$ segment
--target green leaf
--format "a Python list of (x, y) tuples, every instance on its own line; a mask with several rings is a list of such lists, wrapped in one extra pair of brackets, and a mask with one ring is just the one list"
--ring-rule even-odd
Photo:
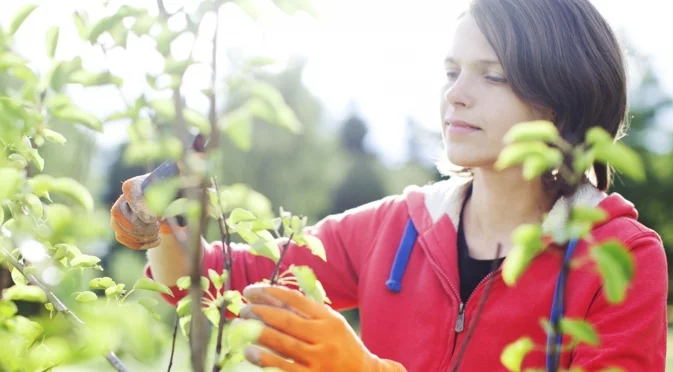
[(159, 117), (160, 118), (166, 121), (171, 121), (175, 119), (176, 115), (175, 105), (172, 99), (157, 99), (149, 102), (148, 105), (153, 109), (154, 109)]
[(315, 255), (319, 257), (324, 261), (327, 262), (326, 256), (326, 252), (324, 247), (321, 241), (318, 237), (310, 235), (302, 235), (308, 249)]
[(156, 215), (162, 215), (166, 209), (176, 197), (180, 184), (180, 179), (176, 177), (164, 180), (151, 184), (144, 192), (145, 197), (149, 210)]
[(29, 193), (24, 195), (24, 203), (28, 208), (32, 216), (37, 219), (41, 218), (43, 214), (43, 205), (40, 199), (34, 194)]
[(210, 285), (209, 279), (201, 275), (200, 280), (200, 288), (205, 291), (206, 291), (209, 289)]
[(142, 298), (138, 300), (138, 304), (139, 304), (144, 307), (149, 311), (151, 312), (153, 308), (157, 306), (158, 305), (158, 301), (152, 298)]
[(206, 317), (213, 325), (218, 326), (219, 324), (220, 316), (220, 312), (218, 308), (212, 305), (203, 310), (203, 311)]
[(3, 299), (8, 300), (17, 301), (23, 301), (43, 303), (47, 303), (47, 296), (45, 292), (40, 288), (36, 286), (30, 285), (15, 285), (11, 287), (4, 290), (3, 295)]
[(201, 134), (205, 135), (209, 135), (211, 131), (211, 127), (207, 117), (200, 113), (195, 110), (186, 107), (183, 111), (183, 117), (185, 121), (197, 129)]
[(328, 302), (326, 294), (321, 284), (310, 267), (306, 266), (301, 266), (291, 265), (289, 269), (296, 278), (302, 292), (310, 299), (318, 303)]
[(157, 21), (154, 17), (150, 16), (146, 13), (142, 14), (135, 18), (135, 22), (131, 29), (135, 33), (140, 36), (147, 34), (151, 29), (157, 22)]
[(494, 165), (497, 170), (502, 170), (518, 164), (524, 163), (525, 160), (532, 156), (541, 156), (544, 160), (546, 151), (550, 149), (547, 145), (541, 142), (522, 142), (509, 145), (504, 148), (499, 155)]
[(258, 320), (252, 319), (245, 319), (232, 323), (228, 333), (227, 334), (229, 341), (230, 347), (235, 350), (239, 349), (248, 344), (256, 341), (259, 337), (264, 327), (264, 323)]
[(224, 292), (223, 298), (227, 303), (227, 309), (235, 315), (239, 315), (240, 311), (244, 305), (243, 298), (240, 292), (236, 290), (230, 290)]
[(124, 293), (125, 284), (121, 283), (123, 284), (118, 284), (114, 286), (110, 287), (105, 290), (105, 294), (107, 298), (112, 298), (121, 294)]
[(582, 206), (578, 205), (573, 207), (571, 214), (571, 219), (576, 221), (580, 221), (592, 223), (598, 223), (603, 221), (608, 218), (608, 214), (604, 209), (597, 207), (592, 207)]
[(614, 304), (623, 302), (625, 298), (627, 288), (633, 277), (634, 271), (632, 254), (619, 240), (609, 240), (592, 247), (590, 251), (590, 255), (596, 262), (604, 284), (603, 288), (607, 299), (610, 303)]
[(544, 157), (537, 155), (530, 155), (524, 160), (523, 167), (523, 175), (526, 180), (532, 180), (539, 177), (545, 173), (549, 169), (546, 161)]
[(243, 107), (229, 112), (220, 119), (219, 124), (220, 130), (224, 131), (238, 148), (243, 151), (249, 151), (251, 147), (252, 137), (252, 115)]
[(66, 196), (79, 203), (86, 211), (91, 212), (94, 210), (94, 203), (93, 198), (87, 188), (85, 187), (75, 180), (67, 177), (53, 179), (50, 190), (58, 192)]
[(315, 18), (319, 17), (314, 7), (311, 0), (273, 0), (273, 2), (278, 8), (284, 12), (289, 15), (293, 15), (299, 11), (304, 11)]
[(97, 131), (102, 132), (103, 128), (102, 121), (95, 116), (85, 111), (74, 106), (67, 106), (52, 112), (52, 116), (67, 122), (70, 122), (83, 125), (89, 128)]
[(68, 82), (82, 85), (86, 87), (95, 86), (102, 86), (110, 84), (117, 86), (121, 86), (123, 84), (123, 80), (119, 77), (113, 75), (109, 72), (94, 73), (86, 70), (79, 70), (72, 73), (68, 78)]
[(56, 49), (58, 44), (59, 32), (60, 30), (58, 26), (53, 26), (48, 29), (46, 36), (46, 44), (47, 54), (50, 58), (54, 58)]
[(42, 133), (45, 138), (49, 141), (58, 144), (64, 144), (68, 141), (67, 140), (64, 136), (57, 132), (47, 128), (45, 128)]
[(0, 168), (0, 178), (3, 182), (0, 182), (0, 202), (14, 195), (18, 191), (21, 184), (23, 180), (23, 174), (16, 169), (4, 168)]
[(240, 208), (236, 208), (231, 212), (230, 217), (231, 223), (236, 224), (240, 223), (238, 222), (253, 221), (257, 219), (257, 218), (253, 213), (244, 209)]
[(600, 127), (591, 127), (587, 132), (585, 138), (586, 143), (593, 146), (598, 145), (603, 145), (612, 144), (614, 140), (610, 134), (604, 129)]
[(116, 283), (109, 277), (99, 277), (101, 278), (96, 278), (92, 279), (89, 283), (90, 288), (93, 289), (99, 290), (103, 290), (116, 285)]
[(74, 13), (73, 14), (73, 23), (74, 23), (79, 35), (82, 40), (88, 40), (89, 31), (85, 22), (81, 15), (76, 12)]
[(183, 335), (187, 338), (189, 335), (189, 326), (191, 322), (191, 315), (187, 315), (185, 316), (180, 318), (179, 321), (180, 328)]
[(270, 259), (274, 262), (278, 262), (280, 258), (280, 250), (277, 244), (273, 241), (266, 241), (261, 239), (256, 241), (250, 245), (249, 250), (250, 253), (256, 255), (266, 257)]
[(133, 289), (141, 289), (158, 292), (173, 296), (173, 294), (169, 287), (163, 284), (157, 282), (151, 279), (145, 277), (141, 277), (143, 278), (138, 279), (134, 285)]
[(101, 261), (99, 257), (84, 254), (80, 254), (71, 259), (71, 266), (74, 267), (91, 268), (97, 265)]
[(592, 325), (582, 320), (563, 317), (559, 323), (561, 332), (571, 336), (578, 342), (583, 342), (595, 347), (599, 345), (599, 338)]
[(601, 144), (597, 145), (592, 149), (594, 153), (596, 160), (605, 164), (609, 164), (624, 174), (638, 182), (643, 182), (646, 178), (643, 162), (639, 155), (633, 150), (624, 144), (622, 143), (611, 143), (609, 144)]
[(11, 277), (13, 281), (16, 285), (27, 285), (28, 283), (26, 278), (18, 269), (14, 268), (12, 268), (11, 273)]
[(180, 289), (184, 290), (188, 289), (191, 285), (191, 278), (188, 276), (182, 276), (184, 277), (180, 277), (176, 282), (176, 286)]
[(97, 295), (93, 292), (89, 291), (85, 291), (78, 294), (75, 299), (77, 302), (84, 303), (95, 301), (97, 299)]
[(109, 31), (116, 25), (122, 21), (123, 17), (117, 14), (111, 16), (105, 17), (101, 19), (93, 25), (89, 34), (88, 39), (92, 44), (97, 42), (97, 40), (104, 32)]
[(2, 317), (6, 318), (10, 318), (14, 316), (18, 311), (18, 308), (14, 302), (7, 299), (0, 299), (0, 319), (1, 321)]
[(531, 263), (533, 259), (540, 251), (544, 249), (544, 244), (542, 241), (542, 226), (533, 224), (525, 224), (519, 226), (512, 234), (513, 247), (511, 249), (503, 263), (502, 272), (503, 281), (509, 286), (513, 286)]
[(208, 275), (210, 280), (210, 282), (212, 282), (214, 286), (217, 290), (218, 291), (224, 286), (223, 277), (214, 270), (213, 269), (209, 269), (208, 271)]
[(11, 334), (17, 335), (27, 340), (29, 344), (30, 344), (42, 334), (44, 330), (42, 326), (38, 323), (31, 320), (23, 316), (17, 315), (10, 319), (5, 322), (5, 325)]
[(503, 138), (503, 142), (507, 144), (512, 144), (518, 142), (540, 141), (548, 143), (554, 143), (559, 137), (559, 132), (555, 125), (551, 122), (543, 120), (537, 120), (535, 121), (523, 122), (515, 124), (511, 127)]
[(516, 372), (521, 371), (521, 367), (523, 360), (528, 352), (532, 351), (535, 347), (533, 340), (529, 337), (522, 337), (504, 348), (501, 354), (500, 361), (509, 371)]
[(23, 23), (28, 16), (39, 6), (35, 4), (27, 4), (21, 6), (17, 12), (16, 12), (11, 20), (9, 25), (8, 32), (10, 36), (14, 35)]
[(176, 311), (179, 317), (180, 316), (185, 316), (190, 314), (191, 298), (192, 297), (186, 296), (179, 300), (176, 306)]

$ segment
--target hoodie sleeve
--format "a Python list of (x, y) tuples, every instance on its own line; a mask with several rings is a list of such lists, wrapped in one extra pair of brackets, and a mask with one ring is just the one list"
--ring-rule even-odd
[[(313, 226), (305, 228), (304, 234), (318, 237), (324, 246), (327, 262), (314, 255), (305, 247), (290, 243), (278, 273), (284, 272), (291, 265), (307, 265), (311, 267), (324, 288), (333, 308), (339, 310), (356, 307), (358, 303), (357, 286), (360, 271), (378, 233), (378, 227), (399, 196), (392, 196), (334, 215), (328, 216)], [(250, 254), (245, 244), (232, 244), (233, 252), (233, 259), (231, 279), (231, 286), (233, 290), (241, 291), (247, 286), (269, 278), (273, 272), (274, 264), (270, 259)], [(224, 269), (221, 241), (216, 241), (205, 245), (202, 266), (202, 275), (207, 276), (208, 270), (212, 269), (219, 273)], [(173, 306), (189, 292), (172, 286), (173, 296), (162, 294), (162, 298)], [(148, 264), (144, 274), (151, 278), (151, 270)], [(216, 293), (215, 288), (211, 286), (210, 293)]]
[(619, 304), (612, 304), (607, 301), (602, 290), (597, 294), (585, 320), (593, 325), (599, 337), (600, 344), (597, 348), (581, 343), (573, 350), (571, 367), (579, 367), (586, 371), (597, 371), (611, 367), (620, 368), (624, 371), (644, 371), (665, 372), (667, 340), (667, 297), (668, 291), (667, 264), (663, 245), (657, 234), (651, 231), (642, 231), (625, 244), (631, 248), (635, 265), (634, 275), (630, 287), (627, 291), (625, 301)]

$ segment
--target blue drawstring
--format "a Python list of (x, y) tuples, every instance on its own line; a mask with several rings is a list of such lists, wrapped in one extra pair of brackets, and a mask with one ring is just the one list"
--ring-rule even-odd
[(395, 293), (399, 293), (401, 289), (401, 282), (405, 271), (418, 234), (416, 229), (411, 219), (409, 219), (406, 226), (403, 236), (398, 248), (390, 274), (389, 279), (385, 282), (388, 289)]
[[(550, 324), (557, 324), (564, 315), (564, 304), (566, 275), (568, 270), (562, 269), (558, 277), (552, 303), (550, 318)], [(546, 364), (548, 372), (556, 370), (560, 359), (560, 351), (552, 354), (552, 350), (554, 349), (558, 351), (560, 349), (562, 342), (562, 336), (561, 331), (554, 335), (550, 331), (547, 336)], [(563, 267), (569, 266), (569, 262), (577, 244), (577, 239), (570, 241), (563, 262)]]
[[(409, 219), (406, 226), (402, 239), (398, 247), (386, 286), (391, 292), (398, 293), (401, 291), (401, 283), (413, 248), (417, 239), (418, 233), (411, 219)], [(553, 297), (550, 318), (550, 324), (557, 324), (564, 315), (564, 299), (565, 295), (564, 291), (567, 271), (562, 269), (558, 277)], [(546, 364), (548, 372), (553, 370), (558, 364), (560, 357), (560, 353), (551, 353), (552, 347), (560, 348), (562, 341), (562, 333), (554, 335), (550, 333), (547, 338)], [(577, 244), (578, 240), (571, 240), (566, 251), (563, 263), (564, 267), (568, 265)]]

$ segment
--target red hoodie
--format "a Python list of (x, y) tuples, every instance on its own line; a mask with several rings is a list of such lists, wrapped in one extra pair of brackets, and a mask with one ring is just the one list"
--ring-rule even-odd
[[(409, 372), (447, 371), (452, 366), (469, 327), (476, 327), (460, 363), (460, 371), (505, 371), (499, 356), (505, 346), (523, 336), (530, 336), (539, 347), (525, 356), (522, 367), (544, 370), (546, 336), (539, 319), (549, 318), (556, 281), (563, 258), (562, 252), (552, 247), (537, 257), (514, 287), (508, 287), (503, 281), (499, 271), (495, 274), (490, 294), (478, 322), (473, 322), (477, 307), (485, 288), (485, 280), (476, 288), (465, 304), (461, 304), (456, 242), (456, 227), (468, 183), (456, 177), (424, 187), (408, 187), (402, 195), (392, 196), (322, 220), (306, 232), (322, 239), (327, 255), (326, 263), (302, 247), (291, 245), (283, 264), (310, 265), (323, 285), (334, 309), (341, 310), (359, 307), (361, 322), (361, 338), (369, 350), (380, 357), (401, 362)], [(618, 194), (607, 195), (588, 185), (575, 194), (575, 203), (597, 205), (608, 213), (609, 220), (593, 228), (592, 235), (596, 242), (615, 237), (629, 247), (635, 259), (635, 273), (625, 301), (618, 305), (610, 305), (604, 296), (601, 281), (594, 264), (572, 269), (568, 277), (565, 298), (565, 316), (591, 321), (599, 335), (601, 345), (595, 348), (582, 344), (561, 354), (559, 368), (581, 367), (585, 371), (596, 371), (613, 366), (629, 371), (663, 372), (665, 368), (667, 332), (666, 305), (668, 286), (666, 257), (659, 235), (638, 222), (635, 207)], [(241, 249), (234, 252), (232, 287), (238, 290), (270, 276), (274, 266), (270, 260), (249, 254)], [(391, 291), (386, 284), (408, 221), (412, 221), (418, 233), (413, 245), (398, 293)], [(213, 242), (206, 250), (203, 261), (204, 276), (209, 268), (221, 272), (223, 265), (220, 242)], [(587, 243), (580, 240), (572, 258), (587, 256)], [(176, 297), (162, 296), (172, 305), (187, 293), (173, 287)], [(569, 200), (562, 198), (555, 205), (550, 215), (562, 212)], [(550, 228), (553, 220), (549, 217), (542, 225)], [(144, 273), (151, 278), (149, 265)], [(571, 340), (563, 337), (564, 345)]]

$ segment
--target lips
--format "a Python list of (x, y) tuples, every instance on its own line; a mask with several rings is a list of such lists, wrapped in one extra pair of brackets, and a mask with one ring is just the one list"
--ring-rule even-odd
[(444, 122), (450, 127), (452, 127), (458, 129), (464, 129), (481, 130), (481, 128), (471, 123), (460, 120), (448, 120)]

